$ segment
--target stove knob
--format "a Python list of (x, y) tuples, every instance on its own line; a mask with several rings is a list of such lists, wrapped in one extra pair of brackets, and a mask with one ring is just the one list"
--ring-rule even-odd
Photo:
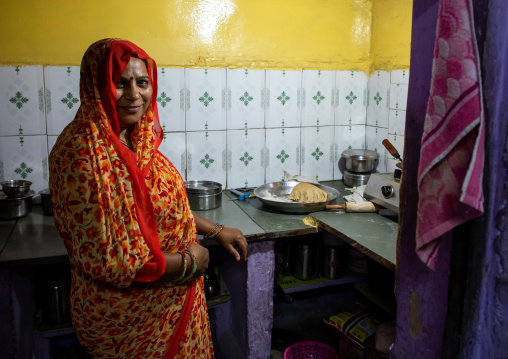
[(390, 185), (386, 185), (388, 186), (382, 186), (381, 188), (381, 192), (384, 198), (388, 199), (394, 195), (394, 187)]

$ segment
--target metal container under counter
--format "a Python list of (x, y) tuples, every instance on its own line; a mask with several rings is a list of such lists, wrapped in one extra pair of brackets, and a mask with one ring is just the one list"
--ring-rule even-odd
[(319, 275), (319, 248), (317, 244), (301, 242), (294, 243), (293, 252), (293, 270), (292, 270), (294, 277), (298, 279), (303, 281), (317, 278)]

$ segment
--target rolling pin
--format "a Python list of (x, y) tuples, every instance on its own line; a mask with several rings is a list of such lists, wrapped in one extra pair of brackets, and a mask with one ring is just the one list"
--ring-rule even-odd
[(345, 204), (341, 205), (326, 205), (326, 209), (343, 209), (346, 211), (344, 212), (353, 213), (371, 213), (379, 211), (380, 207), (375, 204), (371, 202), (360, 202), (356, 203), (350, 202), (346, 202)]

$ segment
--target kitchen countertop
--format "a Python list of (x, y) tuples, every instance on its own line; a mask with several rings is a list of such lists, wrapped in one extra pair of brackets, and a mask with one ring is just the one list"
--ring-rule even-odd
[[(396, 242), (398, 227), (392, 216), (385, 216), (375, 213), (346, 213), (341, 210), (334, 210), (315, 212), (308, 214), (281, 213), (264, 207), (261, 201), (256, 198), (240, 201), (232, 199), (237, 197), (224, 190), (221, 207), (207, 211), (197, 211), (197, 213), (214, 222), (224, 223), (229, 227), (236, 227), (241, 229), (248, 241), (280, 238), (317, 232), (315, 228), (305, 225), (302, 220), (309, 216), (316, 221), (319, 228), (335, 235), (380, 263), (393, 270), (395, 269)], [(43, 215), (41, 205), (34, 205), (31, 214), (16, 221), (0, 221), (0, 264), (17, 265), (67, 261), (67, 252), (54, 223), (54, 217)], [(327, 181), (322, 184), (338, 189), (341, 195), (336, 204), (344, 203), (342, 196), (350, 194), (346, 189), (342, 181)], [(201, 241), (205, 246), (217, 243), (213, 240)]]

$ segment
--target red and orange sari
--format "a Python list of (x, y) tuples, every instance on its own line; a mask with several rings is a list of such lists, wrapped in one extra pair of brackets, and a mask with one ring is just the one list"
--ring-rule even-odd
[[(163, 134), (158, 119), (156, 102), (157, 86), (156, 64), (142, 49), (127, 41), (115, 39), (103, 39), (91, 45), (84, 55), (81, 67), (80, 91), (81, 105), (74, 119), (60, 135), (50, 155), (50, 188), (54, 205), (55, 223), (64, 240), (71, 263), (72, 273), (71, 309), (73, 325), (81, 343), (95, 358), (213, 358), (212, 342), (203, 285), (203, 277), (183, 284), (154, 282), (165, 272), (165, 259), (163, 253), (181, 251), (197, 240), (195, 223), (189, 206), (183, 181), (177, 170), (158, 150)], [(130, 136), (136, 151), (131, 151), (119, 141), (119, 124), (116, 112), (116, 84), (134, 52), (137, 57), (146, 60), (149, 74), (154, 91), (149, 108)]]

